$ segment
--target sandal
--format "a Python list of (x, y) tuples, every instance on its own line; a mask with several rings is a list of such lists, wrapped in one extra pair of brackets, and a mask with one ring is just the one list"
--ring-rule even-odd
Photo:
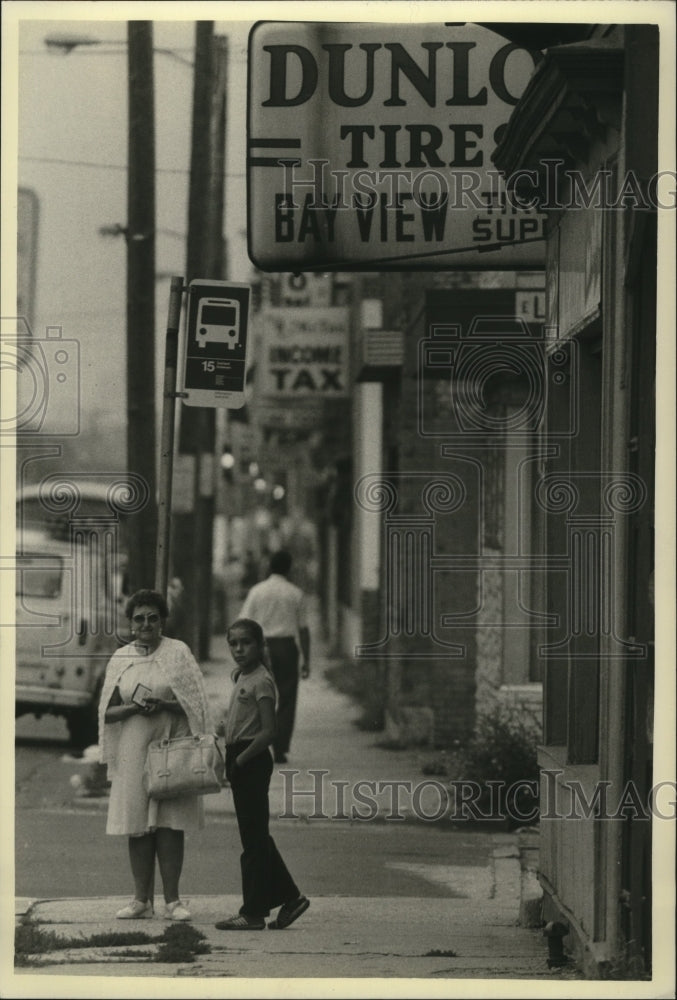
[(226, 920), (217, 922), (214, 927), (221, 930), (263, 930), (265, 927), (265, 921), (261, 918), (255, 918), (249, 917), (243, 914), (239, 914)]
[(284, 929), (289, 926), (308, 909), (310, 902), (305, 896), (300, 896), (294, 902), (283, 904), (279, 911), (276, 920), (272, 921), (268, 924), (269, 929)]

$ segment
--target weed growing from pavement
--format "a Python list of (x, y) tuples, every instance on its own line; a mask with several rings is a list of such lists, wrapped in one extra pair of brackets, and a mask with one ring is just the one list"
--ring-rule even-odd
[(36, 925), (23, 923), (15, 929), (15, 965), (21, 965), (30, 964), (27, 956), (59, 950), (68, 947), (66, 941), (51, 931), (46, 931)]
[(477, 806), (488, 814), (485, 818), (506, 817), (516, 826), (515, 820), (505, 802), (505, 792), (513, 786), (522, 788), (521, 797), (516, 803), (518, 825), (523, 825), (528, 815), (533, 814), (532, 823), (538, 817), (537, 796), (533, 790), (538, 788), (539, 770), (537, 752), (539, 734), (535, 724), (516, 713), (502, 707), (480, 716), (473, 732), (464, 740), (455, 742), (449, 750), (443, 749), (423, 765), (423, 774), (450, 778), (454, 781), (474, 782), (482, 789)]
[(170, 925), (159, 936), (140, 931), (109, 932), (71, 938), (62, 937), (54, 932), (29, 922), (23, 922), (15, 929), (15, 966), (29, 966), (35, 964), (35, 956), (52, 952), (86, 948), (126, 948), (146, 944), (161, 944), (155, 953), (124, 950), (116, 951), (116, 957), (133, 957), (168, 963), (193, 962), (196, 954), (210, 953), (210, 946), (204, 934), (188, 924)]
[(188, 924), (168, 926), (163, 936), (164, 940), (155, 957), (155, 961), (173, 963), (194, 962), (196, 954), (205, 954), (210, 952), (210, 946), (204, 934)]
[(424, 953), (423, 957), (458, 957), (456, 952), (452, 949), (432, 949)]
[(447, 751), (443, 749), (437, 754), (423, 764), (421, 768), (422, 773), (427, 776), (446, 777), (450, 777), (450, 766)]
[(602, 966), (600, 979), (605, 980), (621, 980), (651, 981), (651, 974), (647, 969), (641, 955), (632, 950), (636, 942), (632, 940), (625, 944), (624, 948)]
[(384, 739), (373, 744), (380, 749), (392, 751), (403, 751), (407, 749), (407, 745), (403, 741), (395, 739)]

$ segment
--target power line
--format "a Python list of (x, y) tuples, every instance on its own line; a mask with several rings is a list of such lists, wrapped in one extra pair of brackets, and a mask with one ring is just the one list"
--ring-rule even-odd
[[(76, 54), (81, 55), (94, 55), (98, 56), (105, 55), (126, 56), (125, 49), (128, 41), (122, 40), (101, 40), (96, 42), (96, 52), (89, 49), (80, 49), (79, 46), (89, 44), (82, 40), (75, 41), (68, 55)], [(154, 47), (155, 52), (172, 56), (179, 56), (183, 53), (192, 54), (193, 50), (189, 48)], [(18, 55), (40, 55), (55, 59), (55, 54), (47, 48), (34, 50), (30, 49), (18, 50)], [(105, 49), (104, 46), (111, 46)]]
[[(58, 165), (77, 166), (97, 169), (127, 171), (127, 166), (122, 164), (99, 163), (91, 161), (74, 160), (63, 158), (20, 155), (18, 158), (20, 161), (44, 163), (50, 163)], [(157, 167), (156, 172), (158, 173), (187, 175), (189, 172), (188, 168), (169, 168)], [(226, 172), (225, 176), (235, 178), (243, 178), (247, 175), (243, 172), (239, 173), (230, 173)]]
[[(18, 160), (22, 161), (31, 162), (47, 163), (94, 168), (112, 170), (127, 171), (127, 166), (122, 164), (118, 165), (114, 164), (106, 164), (87, 161), (64, 159), (53, 157), (46, 157), (19, 155)], [(188, 171), (182, 171), (176, 170), (172, 172), (181, 172), (185, 173)]]
[[(76, 46), (68, 55), (90, 56), (95, 55), (100, 56), (105, 55), (118, 56), (126, 54), (120, 48), (102, 49), (97, 46), (96, 53), (90, 50), (79, 50)], [(168, 48), (156, 48), (155, 52), (175, 57), (179, 60), (189, 65), (188, 61), (182, 59), (182, 53), (186, 53), (193, 54), (193, 50), (189, 48), (170, 49)], [(18, 50), (18, 55), (25, 56), (44, 56), (54, 60), (55, 55), (47, 49), (43, 50), (42, 49), (34, 50), (26, 49), (24, 50)], [(246, 58), (234, 59), (231, 60), (234, 65), (246, 65), (247, 61), (247, 49), (243, 48), (239, 50), (239, 55), (244, 55)], [(114, 44), (102, 42), (101, 44)], [(116, 43), (117, 44), (127, 44), (125, 43)]]

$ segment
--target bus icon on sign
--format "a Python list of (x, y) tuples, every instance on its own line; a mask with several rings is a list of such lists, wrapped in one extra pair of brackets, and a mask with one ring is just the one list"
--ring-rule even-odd
[(238, 300), (230, 298), (205, 298), (200, 301), (196, 329), (196, 338), (199, 348), (205, 349), (208, 342), (226, 344), (229, 350), (235, 349), (240, 344), (240, 304)]

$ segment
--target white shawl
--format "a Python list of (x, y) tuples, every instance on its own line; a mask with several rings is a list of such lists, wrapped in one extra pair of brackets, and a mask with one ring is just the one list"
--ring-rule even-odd
[[(152, 658), (161, 665), (167, 681), (186, 714), (191, 732), (195, 734), (208, 731), (211, 724), (202, 674), (188, 646), (180, 640), (163, 637)], [(120, 733), (120, 723), (105, 723), (104, 716), (112, 695), (122, 675), (132, 662), (139, 663), (140, 657), (133, 642), (115, 651), (107, 666), (99, 706), (99, 745), (101, 762), (115, 769)]]

